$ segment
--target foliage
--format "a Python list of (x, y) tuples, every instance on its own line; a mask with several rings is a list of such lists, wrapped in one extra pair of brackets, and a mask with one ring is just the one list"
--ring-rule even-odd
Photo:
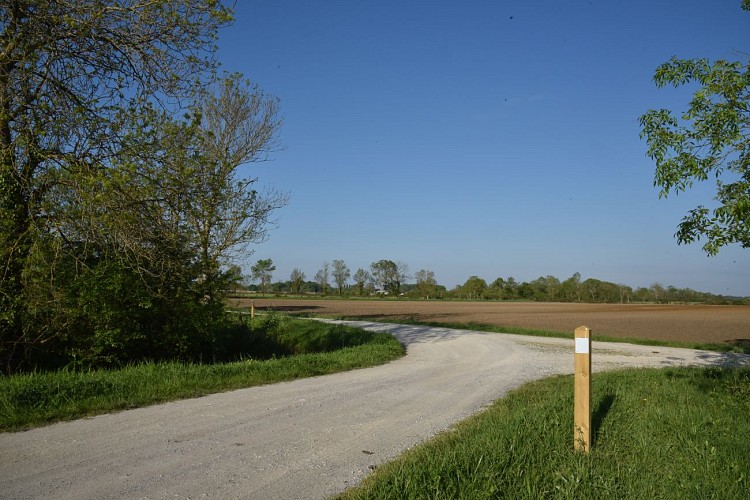
[[(668, 109), (650, 110), (640, 117), (641, 137), (647, 140), (648, 154), (656, 163), (655, 185), (661, 188), (660, 198), (688, 190), (697, 182), (704, 182), (713, 177), (716, 183), (716, 208), (700, 205), (690, 211), (682, 220), (675, 235), (680, 244), (706, 239), (703, 249), (708, 255), (716, 255), (721, 247), (735, 243), (745, 248), (750, 248), (750, 64), (720, 60), (711, 63), (706, 59), (679, 59), (674, 57), (657, 68), (654, 78), (657, 87), (671, 86), (678, 87), (694, 83), (698, 85), (687, 110), (678, 118)], [(743, 8), (750, 10), (744, 1)]]
[(349, 278), (352, 276), (350, 270), (343, 260), (333, 260), (332, 265), (332, 275), (338, 289), (339, 296), (343, 295), (343, 291)]
[(292, 293), (297, 294), (301, 293), (302, 289), (305, 279), (305, 274), (298, 268), (294, 268), (290, 276), (290, 289)]
[(420, 296), (429, 299), (431, 295), (434, 296), (437, 288), (437, 283), (434, 271), (423, 269), (415, 272), (416, 288)]
[(265, 160), (268, 154), (277, 147), (277, 137), (280, 125), (278, 100), (266, 96), (260, 88), (248, 81), (243, 83), (240, 75), (232, 73), (217, 83), (215, 90), (199, 87), (192, 110), (195, 130), (190, 136), (193, 143), (191, 147), (169, 152), (174, 175), (183, 180), (190, 179), (180, 191), (185, 221), (195, 239), (205, 295), (215, 300), (226, 281), (222, 275), (221, 267), (229, 264), (232, 257), (245, 250), (250, 243), (260, 243), (266, 239), (272, 213), (286, 204), (286, 196), (274, 191), (260, 193), (253, 187), (258, 179), (237, 177), (237, 168), (242, 165)]
[[(488, 285), (482, 278), (473, 275), (463, 285), (447, 291), (443, 285), (433, 284), (434, 273), (424, 269), (415, 273), (416, 284), (400, 284), (401, 295), (413, 299), (435, 298), (440, 299), (485, 300), (523, 300), (553, 302), (622, 303), (693, 303), (716, 304), (750, 304), (750, 298), (722, 296), (690, 289), (654, 283), (647, 287), (633, 288), (627, 285), (590, 278), (583, 280), (579, 272), (562, 281), (553, 275), (542, 276), (528, 282), (519, 282), (513, 277), (504, 278), (498, 277)], [(297, 283), (288, 281), (272, 283), (271, 291), (278, 295), (304, 293), (323, 293), (323, 287), (318, 283), (310, 281)], [(359, 268), (353, 277), (355, 283), (349, 294), (359, 297), (375, 293), (372, 287), (372, 278), (366, 270)], [(251, 285), (250, 290), (259, 290)]]
[(371, 264), (370, 268), (372, 278), (376, 285), (383, 291), (393, 295), (398, 296), (401, 292), (401, 288), (408, 276), (408, 266), (402, 262), (396, 262), (389, 260), (381, 260)]
[(252, 325), (245, 325), (243, 335), (248, 336), (248, 329), (255, 332), (256, 338), (264, 330), (268, 336), (281, 336), (287, 344), (277, 355), (282, 355), (291, 351), (308, 353), (280, 358), (269, 355), (263, 360), (244, 357), (230, 363), (210, 364), (189, 364), (176, 362), (144, 363), (129, 365), (117, 370), (81, 371), (65, 370), (54, 372), (7, 376), (0, 379), (0, 431), (25, 428), (59, 420), (64, 420), (240, 388), (382, 364), (403, 355), (403, 346), (390, 335), (364, 332), (356, 329), (316, 322), (287, 321), (277, 316), (260, 319)]
[(260, 281), (262, 290), (266, 292), (271, 281), (273, 270), (274, 272), (276, 268), (271, 258), (267, 259), (260, 259), (251, 267), (252, 277), (255, 280)]
[(189, 360), (213, 356), (216, 337), (223, 329), (223, 293), (236, 276), (230, 269), (232, 255), (247, 244), (263, 240), (271, 211), (287, 202), (283, 194), (256, 192), (254, 179), (241, 179), (235, 174), (239, 164), (263, 160), (276, 144), (278, 103), (236, 74), (217, 79), (214, 53), (218, 30), (232, 20), (230, 10), (214, 0), (138, 1), (127, 2), (6, 2), (0, 9), (0, 174), (0, 371), (6, 373), (67, 365), (77, 367), (117, 366), (134, 360), (175, 358)]
[(484, 293), (487, 288), (487, 284), (485, 280), (476, 276), (470, 276), (467, 280), (461, 287), (456, 290), (457, 293), (468, 299), (480, 299), (484, 298)]
[(365, 269), (359, 268), (355, 273), (353, 277), (355, 284), (355, 291), (358, 296), (363, 296), (366, 286), (372, 282), (372, 278), (370, 274)]
[(662, 370), (632, 370), (600, 374), (592, 380), (593, 440), (591, 455), (573, 451), (573, 385), (571, 376), (557, 377), (529, 384), (513, 392), (484, 411), (378, 469), (359, 486), (344, 493), (341, 498), (618, 498), (705, 497), (744, 498), (750, 481), (747, 471), (750, 443), (744, 438), (750, 430), (750, 372), (746, 369), (681, 368)]
[(329, 286), (330, 270), (330, 266), (328, 262), (324, 262), (321, 269), (317, 271), (314, 277), (315, 283), (317, 284), (320, 291), (323, 295), (327, 295)]

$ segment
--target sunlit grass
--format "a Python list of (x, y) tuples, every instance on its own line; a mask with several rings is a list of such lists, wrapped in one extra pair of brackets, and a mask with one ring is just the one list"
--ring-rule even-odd
[(366, 332), (357, 329), (311, 321), (296, 320), (288, 323), (275, 338), (289, 350), (300, 354), (264, 360), (247, 359), (231, 363), (211, 364), (186, 364), (177, 362), (143, 363), (125, 367), (121, 369), (84, 372), (66, 371), (0, 377), (0, 430), (22, 429), (47, 423), (120, 410), (276, 382), (326, 374), (381, 364), (402, 356), (404, 352), (403, 346), (390, 335)]
[(380, 468), (359, 487), (346, 492), (343, 498), (426, 498), (467, 499), (502, 498), (746, 498), (750, 487), (750, 375), (749, 369), (682, 368), (661, 370), (640, 369), (598, 374), (593, 381), (594, 440), (591, 455), (586, 455), (573, 450), (573, 381), (571, 376), (562, 376), (529, 384), (513, 392), (486, 410)]

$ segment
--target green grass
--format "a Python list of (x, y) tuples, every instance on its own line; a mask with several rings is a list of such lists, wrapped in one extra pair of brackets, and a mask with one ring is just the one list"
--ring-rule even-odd
[[(503, 326), (491, 324), (472, 322), (445, 322), (423, 321), (408, 318), (385, 320), (381, 317), (360, 317), (343, 317), (337, 318), (356, 321), (367, 321), (427, 326), (477, 331), (546, 337), (572, 339), (571, 332), (524, 328), (512, 326)], [(597, 334), (595, 340), (605, 342), (626, 343), (640, 345), (686, 348), (722, 352), (732, 352), (750, 354), (750, 344), (704, 343), (672, 341), (637, 338), (628, 338), (607, 336)]]
[(573, 376), (557, 377), (529, 384), (511, 393), (484, 411), (378, 469), (357, 488), (347, 491), (342, 499), (383, 498), (437, 499), (530, 498), (747, 498), (750, 482), (750, 369), (682, 368), (658, 370), (634, 370), (597, 374), (593, 380), (593, 444), (590, 456), (573, 450)]
[(310, 321), (294, 320), (281, 320), (284, 324), (273, 336), (274, 343), (283, 345), (286, 350), (303, 354), (263, 360), (248, 359), (224, 364), (186, 364), (175, 362), (139, 364), (116, 370), (82, 372), (66, 371), (0, 377), (0, 431), (19, 430), (54, 422), (231, 390), (282, 381), (332, 373), (381, 364), (404, 355), (403, 346), (390, 335), (366, 332), (358, 329)]

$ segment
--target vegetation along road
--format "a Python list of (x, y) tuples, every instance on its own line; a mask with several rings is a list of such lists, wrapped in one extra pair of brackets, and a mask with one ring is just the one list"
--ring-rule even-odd
[[(349, 322), (368, 329), (391, 332), (407, 346), (407, 356), (386, 365), (338, 374), (246, 389), (58, 424), (24, 432), (0, 434), (0, 490), (10, 498), (30, 497), (69, 498), (197, 496), (271, 498), (322, 498), (339, 492), (356, 483), (384, 461), (443, 430), (525, 382), (554, 374), (572, 373), (572, 340), (493, 334), (418, 326)], [(659, 367), (692, 364), (729, 364), (750, 365), (750, 355), (593, 342), (594, 371), (633, 366)]]

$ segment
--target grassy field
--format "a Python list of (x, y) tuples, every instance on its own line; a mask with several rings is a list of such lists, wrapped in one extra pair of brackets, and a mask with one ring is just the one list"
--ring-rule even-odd
[(471, 499), (506, 498), (746, 498), (750, 485), (750, 369), (736, 370), (684, 368), (660, 370), (631, 370), (597, 375), (593, 381), (593, 443), (591, 455), (573, 451), (573, 385), (571, 376), (563, 376), (528, 384), (498, 401), (488, 409), (378, 469), (359, 486), (341, 495), (343, 499), (390, 498)]
[(293, 379), (326, 374), (381, 364), (404, 355), (404, 349), (393, 336), (367, 332), (357, 329), (305, 320), (280, 321), (280, 329), (274, 339), (274, 344), (282, 344), (287, 351), (301, 353), (291, 356), (261, 360), (248, 359), (232, 363), (215, 364), (147, 363), (127, 367), (117, 370), (82, 372), (69, 371), (0, 377), (0, 431), (19, 430), (54, 422), (231, 390)]

